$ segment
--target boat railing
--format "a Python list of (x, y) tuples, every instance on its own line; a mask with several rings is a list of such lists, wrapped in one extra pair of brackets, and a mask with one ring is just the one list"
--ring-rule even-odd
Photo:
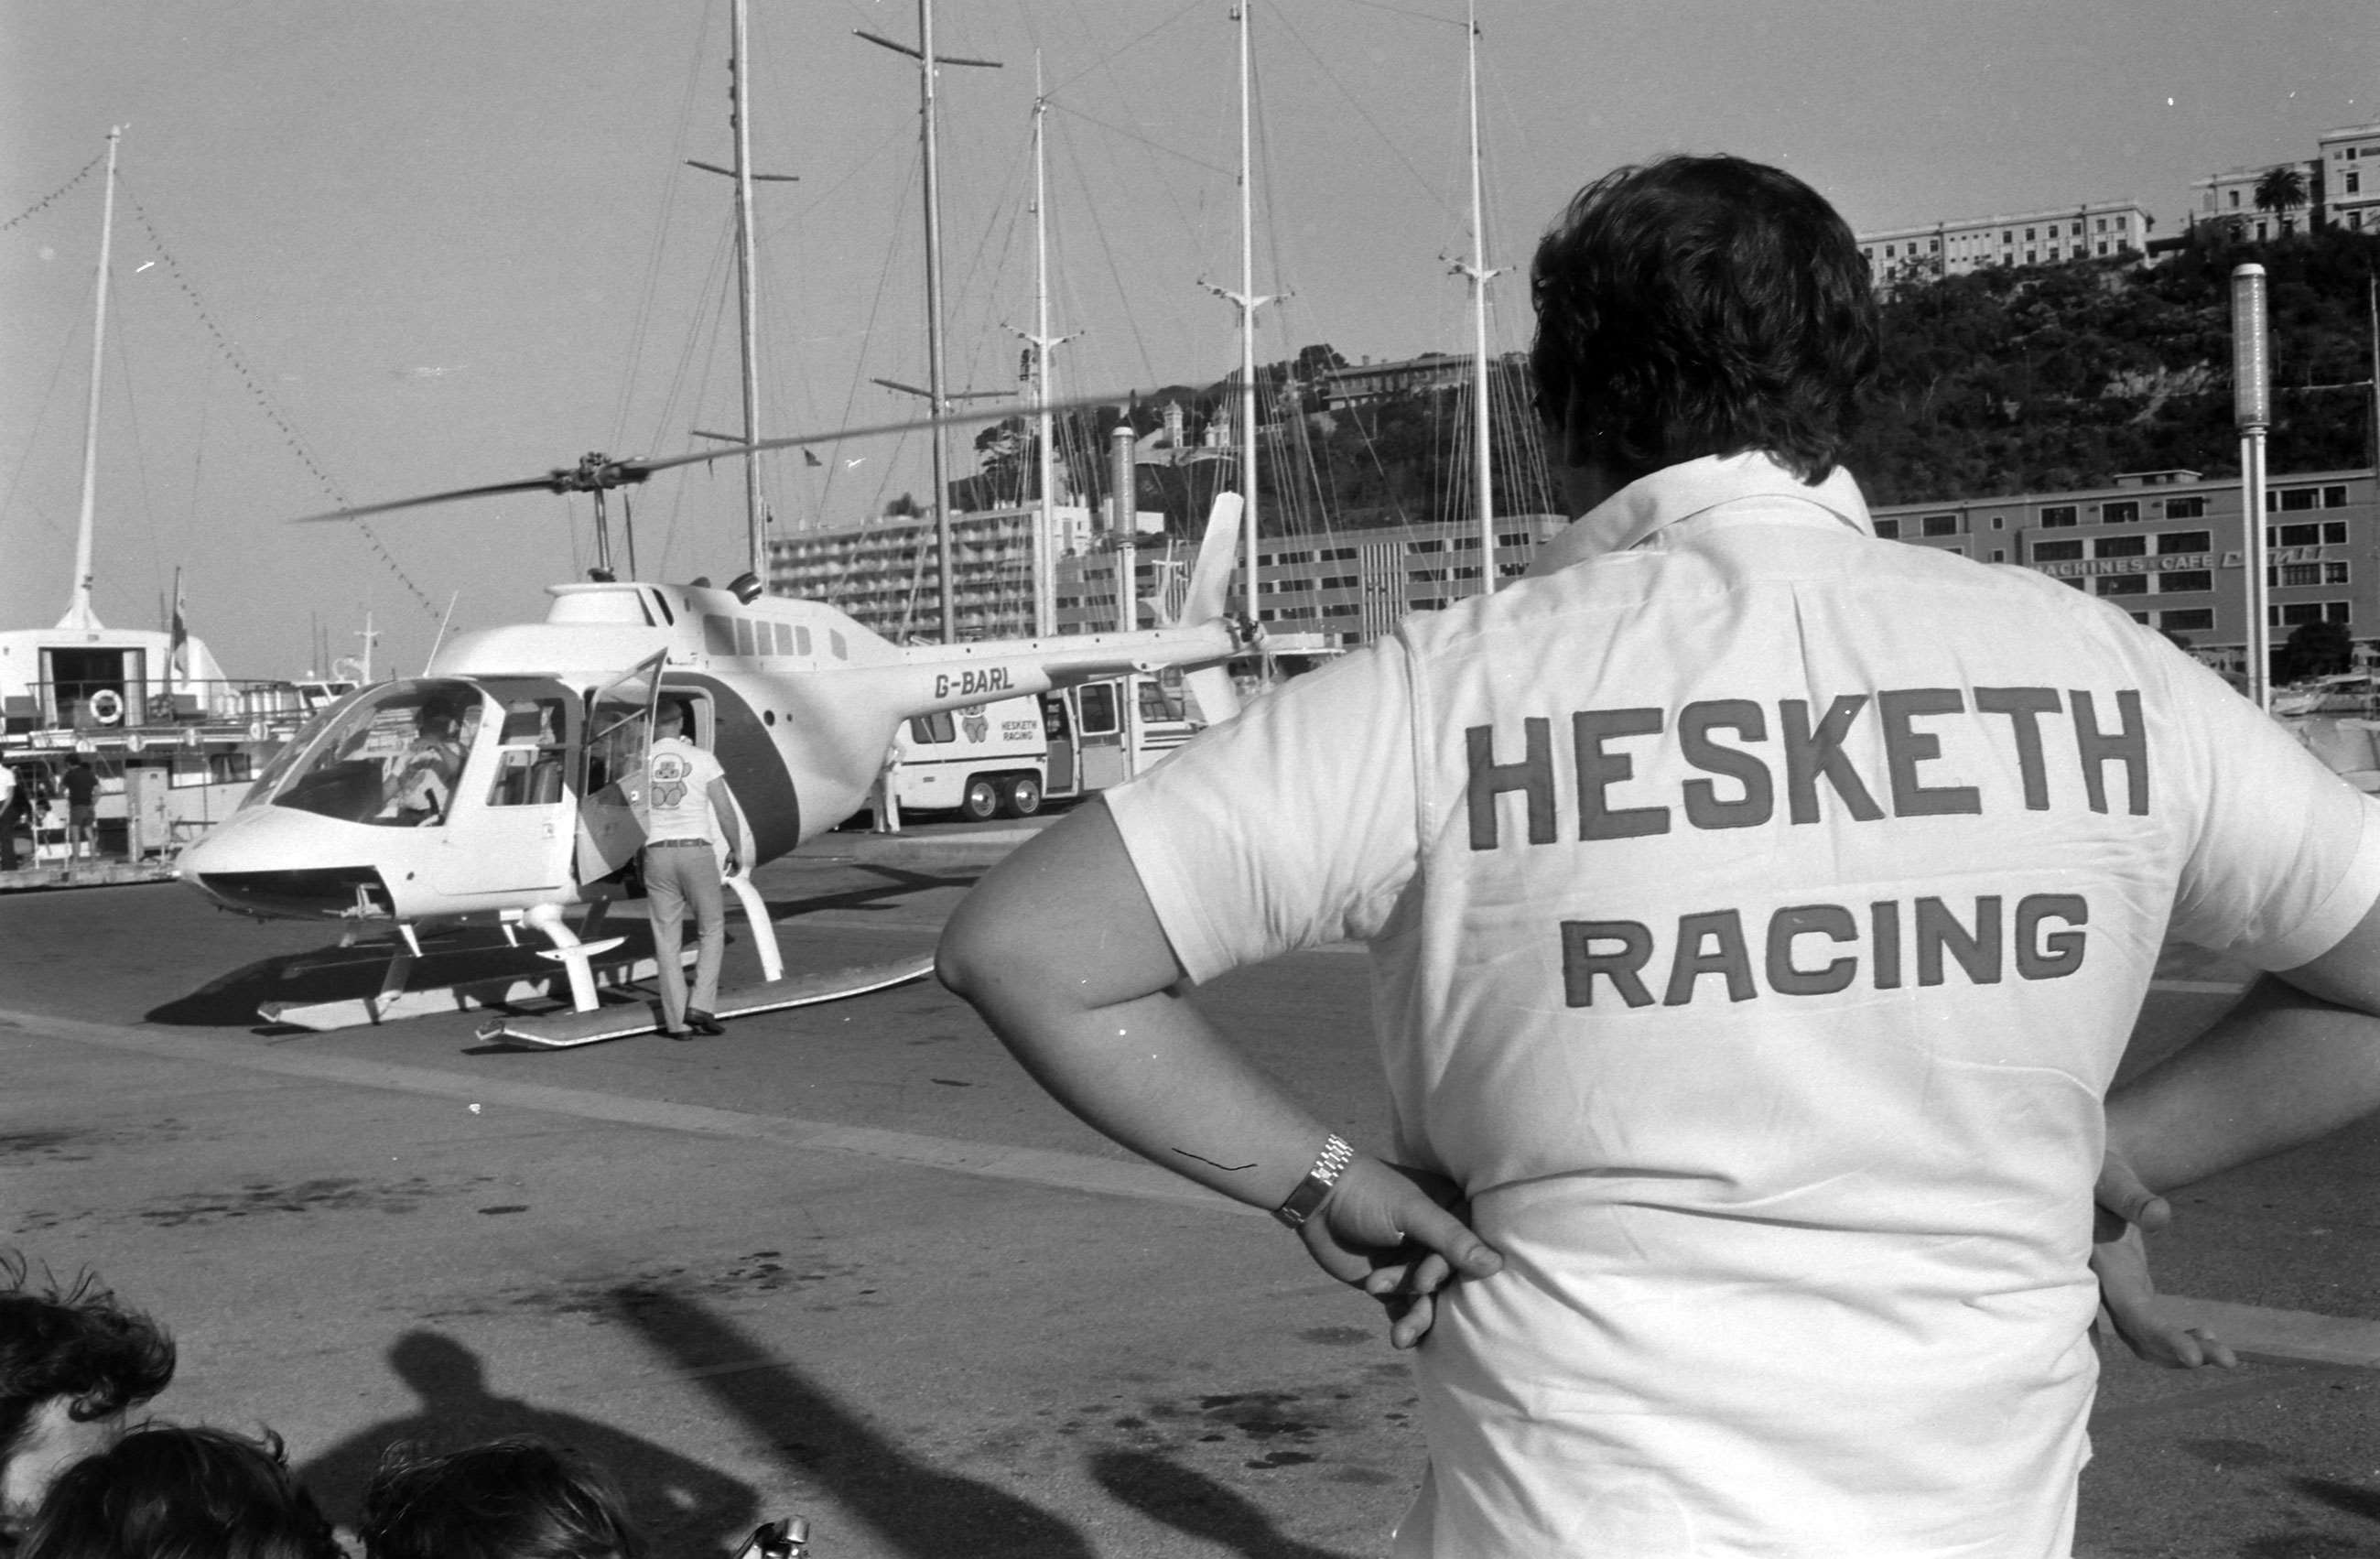
[(178, 677), (172, 680), (41, 679), (0, 695), (0, 735), (13, 745), (47, 746), (113, 742), (137, 737), (158, 742), (241, 733), (253, 740), (283, 739), (302, 721), (355, 686), (345, 679), (205, 679)]

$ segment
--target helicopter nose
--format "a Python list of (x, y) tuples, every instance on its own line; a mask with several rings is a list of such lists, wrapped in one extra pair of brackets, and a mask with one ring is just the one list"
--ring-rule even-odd
[(224, 907), (247, 913), (298, 918), (339, 918), (392, 912), (392, 900), (384, 877), (370, 863), (325, 864), (354, 854), (351, 825), (301, 812), (278, 813), (269, 808), (236, 812), (181, 855), (176, 875)]

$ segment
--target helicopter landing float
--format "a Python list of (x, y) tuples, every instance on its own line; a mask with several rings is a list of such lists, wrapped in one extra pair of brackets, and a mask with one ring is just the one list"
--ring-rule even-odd
[(749, 872), (838, 823), (867, 802), (901, 722), (914, 716), (1169, 664), (1188, 668), (1219, 716), (1232, 707), (1224, 661), (1249, 649), (1256, 628), (1223, 615), (1241, 499), (1225, 493), (1210, 511), (1180, 624), (1153, 629), (1044, 639), (899, 647), (821, 602), (764, 596), (748, 574), (732, 588), (605, 581), (553, 585), (547, 620), (457, 635), (419, 676), (361, 688), (318, 714), (282, 749), (236, 812), (180, 859), (178, 875), (222, 906), (249, 914), (392, 925), (398, 940), (383, 993), (402, 984), (426, 928), (478, 923), (536, 930), (568, 973), (574, 1010), (591, 1013), (600, 1001), (593, 957), (615, 944), (597, 938), (609, 904), (624, 896), (642, 837), (630, 795), (662, 701), (683, 707), (689, 737), (719, 758), (743, 814), (754, 859), (735, 861), (725, 878), (745, 911), (768, 982), (783, 977), (773, 929)]

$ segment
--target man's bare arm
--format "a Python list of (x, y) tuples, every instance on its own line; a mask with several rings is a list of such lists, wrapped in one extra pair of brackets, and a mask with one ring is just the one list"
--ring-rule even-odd
[(2162, 1219), (2147, 1212), (2154, 1192), (2186, 1185), (2231, 1167), (2314, 1140), (2380, 1109), (2380, 905), (2336, 947), (2310, 963), (2261, 980), (2234, 1009), (2199, 1039), (2109, 1095), (2107, 1107), (2111, 1172), (2128, 1164), (2132, 1183), (2103, 1186), (2102, 1201), (2152, 1228)]
[[(1105, 806), (1094, 803), (1045, 832), (989, 873), (951, 919), (940, 947), (938, 971), (944, 983), (972, 1005), (1044, 1089), (1096, 1128), (1156, 1163), (1247, 1204), (1278, 1208), (1306, 1175), (1329, 1128), (1224, 1040), (1177, 990), (1184, 975)], [(1485, 1276), (1501, 1261), (1451, 1211), (1453, 1187), (1360, 1154), (1301, 1232), (1315, 1259), (1337, 1278), (1364, 1286), (1401, 1313), (1391, 1336), (1406, 1346), (1428, 1328), (1428, 1297), (1453, 1271)]]

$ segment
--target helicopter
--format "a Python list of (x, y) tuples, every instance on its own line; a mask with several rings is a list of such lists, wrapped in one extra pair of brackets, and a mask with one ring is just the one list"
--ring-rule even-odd
[(421, 676), (362, 687), (315, 714), (260, 773), (239, 808), (181, 857), (176, 875), (222, 907), (261, 918), (317, 919), (344, 924), (349, 942), (368, 924), (393, 925), (395, 944), (382, 995), (402, 990), (427, 930), (493, 924), (516, 944), (522, 927), (542, 935), (567, 973), (573, 1010), (590, 1014), (600, 1004), (594, 958), (620, 943), (598, 938), (610, 905), (634, 892), (628, 878), (643, 837), (629, 794), (664, 700), (684, 712), (687, 737), (721, 761), (753, 847), (724, 874), (749, 923), (765, 980), (783, 980), (783, 959), (751, 871), (835, 826), (868, 802), (900, 723), (909, 718), (1121, 675), (1182, 666), (1213, 719), (1236, 710), (1224, 661), (1249, 649), (1259, 630), (1225, 612), (1242, 498), (1224, 492), (1210, 510), (1179, 617), (1161, 627), (1037, 639), (896, 646), (824, 602), (768, 595), (749, 572), (724, 588), (613, 578), (601, 494), (672, 465), (810, 440), (787, 440), (659, 461), (588, 460), (540, 478), (309, 517), (322, 520), (528, 488), (596, 493), (598, 563), (588, 580), (552, 585), (546, 620), (461, 633), (437, 649)]

